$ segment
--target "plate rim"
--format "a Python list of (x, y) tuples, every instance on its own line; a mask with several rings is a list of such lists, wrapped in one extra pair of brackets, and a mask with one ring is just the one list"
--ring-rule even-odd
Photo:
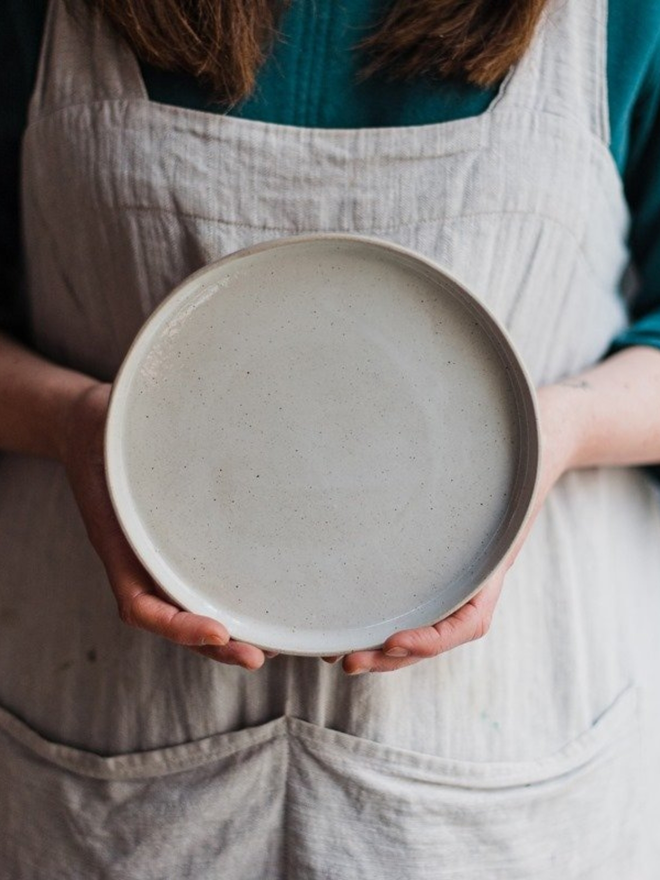
[[(121, 420), (121, 404), (125, 401), (130, 385), (129, 376), (135, 374), (133, 360), (163, 324), (163, 316), (184, 290), (222, 267), (262, 252), (297, 245), (331, 242), (365, 245), (397, 255), (426, 268), (429, 272), (450, 282), (456, 288), (449, 294), (478, 315), (482, 329), (499, 348), (498, 354), (514, 381), (519, 422), (526, 432), (526, 443), (519, 446), (527, 452), (522, 475), (520, 459), (516, 468), (516, 482), (524, 496), (524, 514), (491, 540), (505, 542), (498, 561), (469, 593), (440, 617), (417, 625), (423, 627), (443, 620), (470, 601), (500, 569), (532, 516), (539, 488), (542, 445), (538, 402), (535, 387), (528, 370), (509, 332), (487, 305), (483, 303), (457, 275), (437, 262), (410, 248), (377, 237), (338, 232), (324, 232), (285, 236), (261, 242), (234, 251), (208, 263), (182, 279), (147, 317), (132, 341), (113, 380), (103, 434), (104, 446), (104, 472), (111, 503), (123, 535), (146, 573), (176, 606), (197, 614), (219, 619), (202, 608), (204, 600), (200, 599), (197, 608), (182, 604), (181, 598), (152, 573), (148, 556), (136, 542), (125, 525), (119, 488), (114, 477), (119, 468), (121, 433), (114, 427)], [(249, 640), (241, 632), (234, 636), (228, 626), (232, 640), (247, 641), (259, 648), (294, 656), (317, 656), (361, 650), (377, 650), (383, 643), (362, 642), (353, 646), (313, 651)], [(340, 634), (368, 629), (364, 627), (355, 630), (341, 629)], [(392, 629), (393, 633), (410, 627)]]

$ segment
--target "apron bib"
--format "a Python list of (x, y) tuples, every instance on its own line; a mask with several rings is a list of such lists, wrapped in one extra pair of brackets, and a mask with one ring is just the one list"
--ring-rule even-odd
[[(214, 663), (119, 622), (103, 570), (89, 545), (61, 468), (53, 463), (8, 454), (0, 459), (0, 602), (5, 630), (0, 646), (0, 758), (2, 765), (0, 861), (13, 880), (84, 878), (284, 880), (401, 880), (558, 880), (658, 880), (660, 859), (652, 828), (659, 766), (658, 690), (651, 672), (660, 661), (660, 517), (648, 480), (633, 470), (595, 469), (566, 476), (552, 493), (508, 579), (488, 638), (395, 673), (352, 678), (314, 658), (277, 657), (256, 674)], [(27, 285), (35, 346), (52, 359), (110, 381), (142, 323), (176, 284), (207, 262), (253, 243), (285, 235), (323, 231), (364, 233), (408, 246), (441, 263), (464, 282), (508, 327), (536, 383), (552, 382), (598, 360), (626, 321), (618, 284), (626, 264), (627, 207), (609, 143), (606, 79), (606, 0), (551, 0), (529, 52), (507, 77), (488, 111), (477, 117), (422, 127), (348, 130), (293, 128), (150, 103), (134, 56), (97, 15), (51, 0), (23, 152), (23, 206)]]

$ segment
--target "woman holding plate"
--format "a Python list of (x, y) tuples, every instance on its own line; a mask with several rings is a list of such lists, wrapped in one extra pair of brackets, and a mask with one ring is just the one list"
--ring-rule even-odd
[[(14, 84), (3, 111), (3, 334), (0, 346), (0, 705), (0, 863), (13, 880), (68, 877), (401, 878), (568, 878), (656, 880), (660, 861), (654, 828), (660, 777), (660, 693), (653, 672), (659, 660), (660, 515), (651, 474), (628, 466), (660, 462), (660, 37), (660, 12), (645, 0), (518, 0), (503, 11), (493, 2), (293, 3), (285, 7), (264, 0), (206, 3), (33, 0), (5, 4), (4, 59)], [(135, 559), (114, 517), (104, 477), (103, 432), (112, 380), (140, 326), (169, 291), (190, 272), (236, 249), (280, 236), (316, 232), (360, 233), (401, 244), (441, 263), (463, 280), (506, 325), (538, 387), (544, 454), (534, 522), (492, 579), (462, 609), (433, 626), (394, 634), (379, 650), (353, 653), (334, 663), (277, 655), (232, 640), (221, 622), (182, 611), (163, 597)], [(621, 282), (632, 259), (637, 276)]]

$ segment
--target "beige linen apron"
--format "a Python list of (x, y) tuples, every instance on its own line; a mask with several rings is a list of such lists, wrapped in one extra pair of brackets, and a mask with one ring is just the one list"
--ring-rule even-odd
[[(60, 466), (9, 454), (0, 460), (0, 702), (0, 877), (15, 880), (78, 878), (233, 880), (437, 880), (658, 880), (660, 860), (652, 826), (658, 782), (658, 714), (660, 519), (648, 480), (637, 471), (596, 470), (568, 475), (553, 492), (510, 576), (488, 638), (393, 674), (352, 678), (316, 659), (278, 657), (256, 674), (222, 666), (120, 623), (100, 564), (90, 549)], [(375, 235), (422, 251), (463, 279), (509, 327), (536, 382), (553, 381), (599, 359), (625, 320), (618, 284), (626, 262), (627, 211), (619, 177), (608, 148), (605, 0), (552, 0), (527, 57), (511, 71), (489, 111), (473, 119), (403, 129), (319, 130), (253, 122), (149, 102), (134, 55), (85, 9), (72, 19), (61, 0), (52, 0), (23, 150), (23, 196), (27, 286), (36, 346), (47, 356), (110, 381), (143, 321), (176, 283), (210, 260), (263, 239), (298, 233), (345, 231)]]

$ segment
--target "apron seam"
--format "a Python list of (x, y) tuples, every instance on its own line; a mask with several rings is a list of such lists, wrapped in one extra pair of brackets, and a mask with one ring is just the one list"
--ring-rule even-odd
[[(426, 217), (385, 226), (367, 225), (367, 229), (376, 235), (380, 233), (420, 227), (427, 224), (436, 224), (444, 222), (493, 216), (495, 217), (510, 216), (530, 217), (552, 223), (571, 238), (580, 254), (594, 276), (599, 277), (596, 268), (584, 249), (583, 238), (562, 221), (551, 215), (532, 210), (494, 210), (492, 211), (477, 211)], [(295, 230), (290, 227), (261, 224), (251, 224), (164, 207), (156, 207), (148, 205), (119, 204), (113, 207), (119, 211), (132, 211), (142, 213), (166, 214), (236, 228), (262, 232), (280, 232), (291, 236), (320, 234), (329, 230), (306, 227)], [(341, 231), (333, 226), (332, 231)]]

